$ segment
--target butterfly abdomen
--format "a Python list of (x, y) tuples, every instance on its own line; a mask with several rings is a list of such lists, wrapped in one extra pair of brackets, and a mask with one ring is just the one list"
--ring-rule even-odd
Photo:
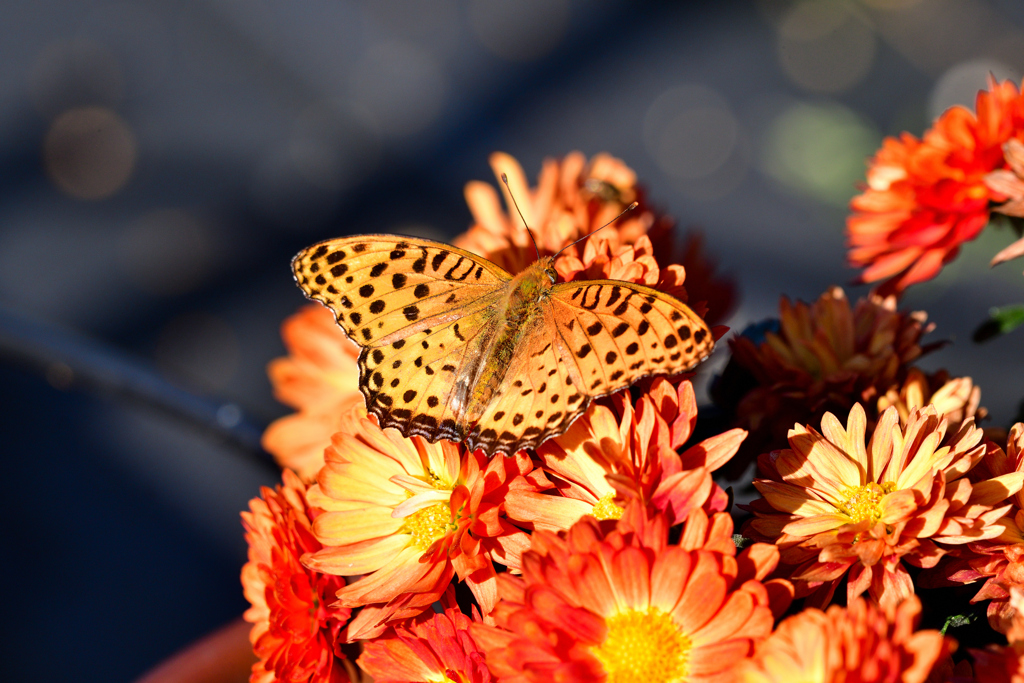
[(550, 292), (552, 284), (543, 267), (543, 262), (539, 262), (520, 274), (509, 283), (510, 293), (503, 306), (493, 313), (498, 320), (497, 332), (481, 355), (481, 364), (465, 410), (466, 421), (471, 424), (483, 414), (495, 396), (506, 375), (517, 358), (517, 351), (521, 346), (521, 341), (543, 321), (543, 304)]

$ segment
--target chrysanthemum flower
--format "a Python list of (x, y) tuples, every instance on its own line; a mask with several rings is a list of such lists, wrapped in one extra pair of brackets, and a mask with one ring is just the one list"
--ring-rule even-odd
[(865, 297), (852, 308), (841, 287), (830, 288), (812, 305), (781, 298), (779, 332), (767, 332), (763, 342), (758, 343), (744, 335), (730, 339), (731, 360), (712, 393), (716, 403), (735, 415), (735, 425), (751, 432), (733, 463), (733, 479), (759, 453), (785, 446), (788, 430), (796, 423), (817, 423), (826, 412), (846, 413), (856, 401), (873, 408), (879, 398), (905, 381), (908, 364), (930, 349), (919, 342), (931, 328), (923, 312), (908, 313), (897, 311), (895, 298)]
[[(703, 298), (688, 302), (702, 316), (707, 310), (705, 299), (715, 306), (710, 313), (720, 320), (732, 305), (735, 287), (729, 280), (715, 276), (713, 263), (703, 252), (701, 242), (691, 239), (681, 252), (673, 245), (673, 219), (653, 212), (636, 182), (636, 174), (620, 160), (602, 153), (589, 160), (582, 154), (574, 151), (560, 160), (546, 159), (536, 187), (531, 189), (520, 164), (508, 154), (494, 153), (489, 160), (497, 178), (505, 173), (512, 193), (543, 255), (553, 254), (577, 240), (600, 229), (636, 200), (639, 205), (591, 238), (569, 248), (556, 260), (555, 267), (563, 280), (613, 278), (655, 286), (687, 302), (686, 290), (701, 291)], [(506, 213), (493, 185), (476, 181), (466, 184), (465, 196), (476, 223), (455, 241), (455, 245), (488, 258), (510, 272), (519, 272), (536, 259), (536, 250), (503, 184), (499, 187), (509, 209)], [(682, 287), (684, 276), (688, 278), (686, 289)], [(677, 256), (684, 265), (676, 265)]]
[(731, 539), (732, 522), (724, 512), (710, 520), (698, 509), (688, 521), (679, 546), (668, 543), (669, 522), (662, 514), (649, 519), (640, 505), (631, 505), (617, 523), (585, 517), (565, 533), (534, 532), (531, 549), (523, 555), (522, 577), (503, 574), (499, 579), (500, 601), (492, 614), (494, 625), (474, 624), (470, 630), (486, 654), (488, 666), (499, 681), (648, 681), (655, 683), (732, 680), (734, 666), (771, 632), (774, 607), (784, 609), (788, 601), (788, 584), (777, 582), (768, 587), (761, 581), (774, 567), (778, 556), (774, 548), (757, 543), (736, 556)]
[(933, 405), (939, 414), (945, 416), (954, 428), (967, 418), (982, 419), (987, 415), (987, 410), (979, 406), (980, 402), (980, 387), (974, 385), (970, 377), (956, 378), (950, 379), (948, 372), (941, 370), (928, 376), (918, 368), (909, 368), (902, 386), (893, 386), (877, 400), (877, 413), (880, 414), (890, 406), (895, 406), (904, 424), (913, 410)]
[(882, 294), (900, 294), (907, 286), (933, 278), (957, 254), (961, 244), (974, 239), (988, 222), (991, 203), (1007, 199), (986, 185), (986, 175), (1007, 165), (1002, 146), (1010, 139), (1024, 139), (1024, 101), (1015, 83), (990, 81), (989, 91), (978, 92), (975, 114), (958, 105), (942, 114), (920, 140), (905, 132), (899, 139), (887, 138), (869, 166), (865, 191), (850, 202), (853, 213), (846, 221), (850, 264), (865, 269), (860, 276), (860, 282), (886, 281), (878, 288)]
[(529, 541), (527, 535), (509, 522), (503, 514), (503, 502), (511, 486), (533, 486), (532, 464), (525, 454), (488, 459), (479, 451), (470, 454), (464, 446), (444, 441), (432, 445), (420, 437), (404, 438), (393, 430), (382, 430), (371, 420), (352, 411), (342, 418), (343, 424), (325, 453), (326, 463), (309, 495), (312, 503), (326, 511), (315, 520), (312, 530), (325, 548), (303, 559), (308, 568), (341, 576), (366, 575), (338, 591), (338, 603), (351, 608), (367, 605), (349, 626), (352, 639), (370, 637), (381, 632), (385, 621), (417, 615), (443, 594), (455, 573), (468, 584), (485, 615), (495, 601), (495, 562), (515, 568)]
[(693, 509), (703, 506), (710, 512), (725, 510), (728, 500), (724, 491), (712, 481), (711, 473), (731, 458), (746, 434), (743, 430), (733, 429), (692, 446), (680, 455), (677, 451), (688, 441), (696, 424), (697, 406), (691, 382), (685, 380), (676, 386), (659, 377), (638, 398), (635, 409), (626, 391), (595, 405), (564, 434), (548, 441), (537, 449), (537, 458), (555, 483), (555, 495), (520, 488), (512, 491), (505, 503), (509, 518), (530, 523), (537, 529), (565, 530), (587, 513), (599, 519), (618, 519), (630, 500), (666, 512), (672, 524), (683, 521)]
[(493, 679), (485, 663), (484, 654), (476, 644), (469, 630), (472, 620), (461, 612), (448, 592), (445, 602), (450, 605), (442, 612), (407, 621), (387, 630), (383, 635), (364, 644), (363, 652), (357, 661), (362, 671), (371, 676), (375, 683), (406, 683), (412, 681), (435, 681), (439, 683), (490, 683)]
[[(1024, 588), (1024, 491), (1018, 491), (1008, 499), (1011, 509), (996, 523), (1002, 528), (999, 536), (988, 540), (971, 543), (955, 552), (956, 558), (938, 565), (926, 578), (933, 583), (942, 583), (939, 578), (955, 583), (971, 583), (981, 580), (986, 582), (972, 599), (974, 603), (988, 600), (988, 621), (994, 629), (1006, 634), (1015, 612), (1010, 603), (1011, 590)], [(987, 442), (985, 455), (981, 462), (969, 475), (972, 481), (1024, 472), (1024, 423), (1017, 423), (1010, 430), (1005, 451), (992, 441)]]
[(934, 630), (915, 631), (920, 618), (922, 604), (915, 595), (894, 607), (882, 609), (860, 599), (851, 602), (849, 607), (832, 606), (825, 612), (811, 607), (781, 622), (773, 634), (758, 647), (757, 656), (745, 663), (738, 678), (743, 683), (789, 683), (797, 681), (812, 681), (816, 683), (846, 683), (851, 680), (866, 683), (924, 683), (935, 667), (953, 651), (955, 643)]
[(782, 563), (792, 568), (791, 577), (820, 604), (826, 604), (840, 581), (848, 573), (847, 595), (849, 601), (866, 591), (881, 605), (893, 605), (915, 592), (903, 561), (924, 568), (933, 567), (950, 547), (998, 537), (1003, 530), (998, 520), (1010, 509), (1008, 498), (1022, 489), (1024, 472), (1013, 472), (974, 483), (966, 476), (986, 454), (981, 431), (968, 418), (955, 433), (947, 434), (948, 420), (938, 415), (933, 405), (911, 413), (904, 428), (894, 407), (882, 414), (869, 442), (865, 442), (866, 415), (858, 403), (851, 409), (846, 427), (830, 412), (822, 418), (821, 433), (799, 424), (789, 434), (790, 448), (761, 456), (758, 461), (763, 477), (753, 482), (763, 497), (749, 506), (754, 515), (745, 529), (754, 539), (775, 541), (782, 550)]
[(304, 481), (312, 482), (323, 463), (323, 453), (338, 426), (340, 417), (351, 409), (363, 405), (363, 398), (358, 388), (358, 348), (337, 325), (329, 310), (318, 304), (306, 305), (282, 324), (282, 336), (289, 355), (272, 361), (267, 368), (277, 400), (298, 410), (298, 412), (276, 420), (265, 431), (262, 441), (263, 447), (274, 456), (279, 465), (296, 471)]
[[(497, 178), (505, 174), (512, 193), (542, 253), (551, 254), (606, 224), (617, 216), (635, 200), (640, 201), (635, 173), (619, 160), (605, 154), (598, 155), (588, 163), (583, 153), (573, 152), (561, 160), (545, 159), (536, 188), (531, 189), (522, 168), (514, 158), (504, 153), (493, 153), (489, 160)], [(456, 245), (487, 257), (510, 272), (519, 272), (536, 259), (534, 247), (503, 184), (499, 187), (509, 211), (503, 210), (497, 190), (488, 183), (474, 181), (467, 184), (465, 191), (466, 199), (475, 221), (474, 225), (455, 241)], [(646, 206), (639, 206), (603, 231), (602, 236), (619, 244), (631, 244), (650, 230), (656, 218)]]
[(1024, 588), (1018, 586), (1011, 589), (1008, 601), (1010, 605), (1009, 627), (1006, 631), (1008, 646), (990, 645), (984, 650), (970, 649), (974, 662), (975, 681), (979, 683), (1024, 683)]
[(299, 560), (304, 554), (320, 550), (321, 546), (311, 532), (311, 522), (318, 512), (307, 503), (305, 485), (288, 469), (282, 472), (283, 485), (274, 490), (263, 487), (261, 497), (250, 500), (250, 511), (241, 513), (249, 547), (248, 558), (241, 575), (245, 595), (251, 605), (243, 617), (254, 625), (249, 637), (260, 661), (254, 664), (251, 679), (253, 683), (291, 682), (334, 683), (351, 680), (338, 646), (340, 635), (350, 615), (350, 609), (333, 605), (335, 593), (345, 585), (344, 579), (319, 573), (303, 566)]

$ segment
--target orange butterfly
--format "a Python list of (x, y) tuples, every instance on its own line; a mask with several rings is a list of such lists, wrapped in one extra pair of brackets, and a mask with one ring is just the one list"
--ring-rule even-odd
[(709, 355), (715, 343), (706, 324), (688, 306), (668, 295), (645, 286), (614, 280), (558, 282), (552, 257), (541, 258), (515, 277), (488, 260), (452, 246), (424, 239), (386, 235), (363, 235), (325, 241), (301, 251), (292, 261), (294, 276), (307, 297), (329, 306), (346, 334), (360, 346), (360, 386), (368, 411), (376, 415), (382, 427), (394, 427), (404, 435), (466, 442), (472, 450), (513, 454), (564, 432), (595, 398), (619, 390), (645, 376), (689, 371)]

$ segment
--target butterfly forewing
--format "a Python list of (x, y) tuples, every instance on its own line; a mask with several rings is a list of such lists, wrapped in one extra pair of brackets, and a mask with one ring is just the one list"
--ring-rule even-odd
[(307, 296), (328, 306), (346, 333), (361, 346), (389, 345), (405, 331), (411, 332), (430, 326), (431, 319), (440, 316), (450, 319), (466, 313), (465, 307), (499, 291), (511, 277), (496, 265), (454, 247), (426, 240), (385, 235), (363, 235), (326, 241), (303, 250), (293, 260), (293, 270), (296, 280)]
[(689, 307), (670, 296), (650, 288), (620, 281), (601, 280), (559, 284), (554, 287), (551, 295), (552, 315), (556, 329), (571, 351), (572, 358), (582, 379), (584, 392), (591, 396), (600, 396), (628, 386), (642, 377), (655, 374), (674, 374), (691, 370), (711, 353), (715, 341), (706, 325)]
[(363, 348), (359, 358), (360, 386), (369, 411), (377, 416), (382, 427), (395, 427), (407, 435), (420, 434), (434, 441), (441, 437), (460, 441), (464, 432), (456, 392), (464, 400), (465, 384), (481, 360), (478, 354), (495, 328), (489, 314), (506, 289), (510, 276), (498, 266), (457, 248), (425, 240), (384, 235), (365, 235), (327, 241), (301, 251), (292, 262), (296, 280), (308, 297), (328, 305), (347, 334)]

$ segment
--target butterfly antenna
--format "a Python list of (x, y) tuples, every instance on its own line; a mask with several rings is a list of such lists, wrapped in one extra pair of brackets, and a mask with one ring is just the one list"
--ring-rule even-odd
[(500, 177), (507, 189), (510, 197), (534, 245), (538, 261), (541, 258), (538, 246), (516, 201), (511, 191), (506, 174), (502, 173)]
[(597, 232), (613, 224), (614, 223), (625, 214), (638, 206), (638, 202), (634, 202), (627, 207), (617, 216), (596, 230), (583, 236), (570, 244), (567, 245), (558, 251), (552, 258), (552, 259), (556, 258), (562, 251), (592, 236)]

